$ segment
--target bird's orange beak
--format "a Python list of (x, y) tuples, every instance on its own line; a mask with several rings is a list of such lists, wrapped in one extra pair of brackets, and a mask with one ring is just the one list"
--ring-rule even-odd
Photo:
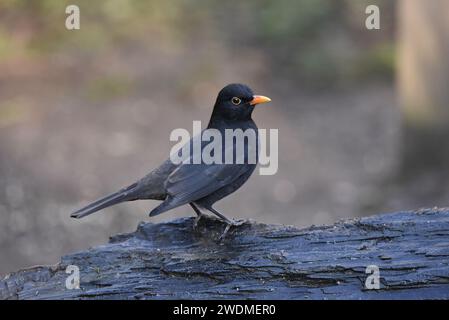
[(254, 95), (252, 100), (250, 101), (250, 105), (254, 105), (259, 104), (266, 103), (271, 101), (271, 99), (265, 96), (259, 95)]

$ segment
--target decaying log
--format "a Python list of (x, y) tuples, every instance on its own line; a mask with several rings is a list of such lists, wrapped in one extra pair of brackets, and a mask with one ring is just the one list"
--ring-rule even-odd
[[(428, 209), (410, 212), (401, 212), (339, 222), (330, 226), (314, 226), (300, 230), (291, 226), (271, 225), (248, 221), (231, 230), (223, 244), (216, 242), (225, 225), (212, 218), (202, 218), (197, 230), (193, 232), (193, 218), (184, 218), (165, 223), (141, 223), (134, 233), (113, 236), (108, 244), (62, 257), (60, 263), (54, 266), (41, 266), (15, 272), (0, 281), (0, 298), (7, 299), (249, 299), (402, 299), (449, 298), (449, 209)], [(80, 289), (66, 289), (67, 265), (76, 265), (80, 272)], [(365, 269), (372, 264), (379, 267), (380, 289), (366, 289), (365, 282), (368, 276)]]

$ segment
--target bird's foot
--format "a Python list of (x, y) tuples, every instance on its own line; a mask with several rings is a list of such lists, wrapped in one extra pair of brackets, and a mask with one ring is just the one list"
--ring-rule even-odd
[(219, 242), (222, 244), (227, 234), (231, 227), (235, 227), (244, 224), (245, 221), (243, 220), (236, 221), (232, 220), (229, 220), (225, 222), (227, 223), (227, 224), (225, 229), (218, 239)]
[(227, 223), (225, 230), (223, 232), (218, 239), (219, 244), (220, 243), (223, 243), (224, 240), (226, 235), (227, 234), (229, 230), (232, 225), (232, 223)]

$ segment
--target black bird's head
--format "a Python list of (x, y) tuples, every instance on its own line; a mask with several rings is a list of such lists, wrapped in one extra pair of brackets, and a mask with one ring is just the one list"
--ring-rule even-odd
[(252, 90), (248, 86), (241, 84), (229, 84), (220, 91), (217, 98), (212, 115), (212, 118), (218, 119), (237, 120), (249, 120), (254, 109), (255, 105), (272, 101), (268, 97), (256, 95), (254, 95)]

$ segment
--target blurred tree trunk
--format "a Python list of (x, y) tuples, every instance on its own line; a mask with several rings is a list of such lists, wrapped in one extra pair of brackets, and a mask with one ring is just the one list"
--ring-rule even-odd
[(399, 23), (398, 83), (399, 95), (403, 125), (402, 131), (403, 137), (401, 169), (402, 167), (402, 177), (407, 178), (429, 172), (447, 173), (449, 166), (449, 0), (401, 0), (398, 7)]

